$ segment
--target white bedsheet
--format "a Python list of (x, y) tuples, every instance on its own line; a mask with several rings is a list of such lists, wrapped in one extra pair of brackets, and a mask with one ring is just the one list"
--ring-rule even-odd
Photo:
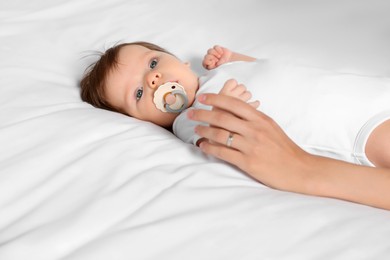
[(204, 155), (195, 147), (183, 143), (166, 130), (122, 115), (94, 108), (80, 100), (78, 83), (85, 68), (94, 58), (89, 50), (102, 50), (117, 42), (144, 40), (159, 44), (185, 60), (191, 61), (196, 71), (203, 72), (199, 64), (205, 51), (214, 44), (221, 44), (237, 51), (258, 57), (271, 58), (343, 71), (351, 71), (379, 76), (390, 76), (389, 2), (385, 0), (361, 1), (317, 1), (301, 0), (221, 2), (217, 0), (187, 1), (174, 0), (158, 1), (115, 0), (111, 1), (77, 0), (0, 1), (0, 260), (33, 259), (94, 259), (314, 259), (387, 259), (390, 254), (390, 212), (334, 199), (314, 197), (273, 190), (253, 180), (233, 167)]

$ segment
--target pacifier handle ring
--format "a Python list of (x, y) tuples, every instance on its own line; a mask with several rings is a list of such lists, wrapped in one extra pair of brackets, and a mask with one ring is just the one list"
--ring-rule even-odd
[(188, 99), (185, 93), (180, 90), (175, 90), (171, 92), (171, 94), (176, 95), (177, 95), (181, 96), (184, 100), (184, 104), (178, 109), (172, 109), (169, 104), (165, 104), (164, 107), (167, 111), (168, 112), (175, 113), (179, 113), (186, 109), (188, 104)]

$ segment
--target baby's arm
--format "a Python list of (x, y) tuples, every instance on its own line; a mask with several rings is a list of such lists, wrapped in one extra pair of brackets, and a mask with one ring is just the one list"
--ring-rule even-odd
[(204, 56), (203, 63), (202, 63), (204, 68), (209, 69), (207, 70), (213, 69), (223, 64), (228, 62), (239, 61), (249, 61), (247, 62), (255, 61), (256, 59), (252, 57), (238, 53), (233, 52), (230, 50), (224, 47), (216, 45), (208, 50), (206, 55)]

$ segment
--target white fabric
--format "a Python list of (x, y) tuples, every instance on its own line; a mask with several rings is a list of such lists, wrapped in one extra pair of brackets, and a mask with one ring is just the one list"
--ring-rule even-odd
[(200, 74), (204, 72), (199, 65), (204, 52), (216, 43), (252, 56), (276, 59), (347, 72), (389, 77), (390, 59), (390, 43), (388, 9), (388, 0), (357, 1), (343, 0), (336, 1), (286, 0), (277, 1), (251, 0), (224, 2), (217, 0), (184, 1), (178, 0), (114, 0), (110, 1), (80, 0), (0, 1), (0, 260), (36, 260), (178, 259), (234, 260), (283, 259), (387, 259), (390, 254), (390, 215), (388, 211), (332, 199), (308, 196), (278, 191), (265, 187), (229, 165), (205, 156), (195, 146), (184, 144), (168, 131), (123, 115), (97, 109), (80, 100), (78, 83), (85, 68), (97, 58), (89, 50), (103, 50), (116, 42), (146, 40), (163, 46), (185, 61), (189, 61)]
[(354, 156), (359, 163), (364, 165), (373, 166), (375, 166), (374, 165), (367, 157), (365, 153), (366, 144), (370, 135), (374, 129), (384, 122), (390, 119), (390, 111), (388, 110), (377, 114), (368, 121), (366, 123), (361, 129), (359, 132), (354, 144)]
[[(364, 165), (372, 166), (365, 154), (365, 145), (369, 136), (376, 126), (390, 118), (390, 78), (384, 77), (372, 77), (356, 74), (334, 72), (317, 68), (280, 63), (267, 60), (258, 60), (254, 62), (236, 62), (223, 65), (200, 78), (200, 87), (197, 95), (204, 93), (219, 93), (225, 82), (232, 78), (245, 85), (251, 92), (254, 100), (260, 100), (261, 105), (258, 109), (270, 116), (276, 121), (293, 141), (310, 153)], [(195, 133), (194, 127), (199, 123), (188, 119), (187, 115), (188, 109), (177, 117), (173, 126), (173, 132), (185, 142), (196, 144), (200, 137)], [(190, 109), (211, 109), (196, 100)]]

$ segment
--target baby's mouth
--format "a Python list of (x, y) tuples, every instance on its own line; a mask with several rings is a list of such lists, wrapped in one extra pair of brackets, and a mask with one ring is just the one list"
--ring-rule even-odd
[(153, 101), (157, 108), (163, 112), (177, 113), (181, 112), (188, 107), (188, 100), (187, 95), (183, 86), (176, 82), (167, 82), (164, 84), (159, 86), (155, 92)]
[(176, 101), (176, 97), (175, 95), (171, 93), (167, 93), (164, 97), (164, 99), (165, 103), (169, 105), (173, 105)]

